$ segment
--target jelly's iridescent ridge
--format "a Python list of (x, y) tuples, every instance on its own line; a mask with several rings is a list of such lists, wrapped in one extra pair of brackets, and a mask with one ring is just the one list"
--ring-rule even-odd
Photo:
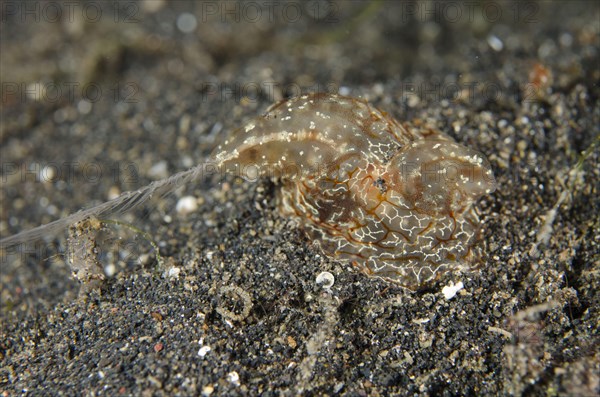
[(495, 190), (495, 182), (491, 168), (483, 155), (453, 141), (450, 137), (435, 129), (399, 122), (383, 112), (372, 107), (364, 100), (337, 95), (311, 94), (280, 102), (270, 107), (265, 115), (240, 129), (213, 153), (213, 160), (230, 172), (235, 172), (251, 178), (268, 176), (277, 177), (281, 183), (279, 202), (282, 214), (297, 219), (312, 239), (318, 241), (327, 256), (349, 262), (364, 273), (391, 281), (410, 289), (415, 289), (432, 281), (443, 271), (476, 267), (480, 254), (478, 246), (480, 220), (473, 205), (478, 198)]

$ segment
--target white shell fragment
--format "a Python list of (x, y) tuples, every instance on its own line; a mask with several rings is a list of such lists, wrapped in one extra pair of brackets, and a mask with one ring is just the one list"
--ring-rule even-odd
[(334, 285), (335, 279), (335, 278), (332, 273), (325, 271), (326, 272), (321, 272), (316, 278), (316, 284), (320, 286), (325, 289), (329, 289), (330, 288)]
[(182, 215), (186, 215), (195, 211), (198, 209), (198, 205), (196, 197), (192, 196), (184, 196), (178, 200), (176, 206), (176, 210), (178, 214)]
[(464, 288), (462, 281), (461, 281), (456, 284), (451, 284), (443, 287), (442, 292), (446, 300), (450, 300), (451, 299), (455, 296), (457, 292)]

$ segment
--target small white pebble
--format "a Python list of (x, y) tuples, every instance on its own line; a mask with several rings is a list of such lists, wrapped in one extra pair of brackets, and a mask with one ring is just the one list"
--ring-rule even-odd
[(168, 177), (167, 161), (162, 160), (152, 166), (148, 171), (148, 176), (154, 179), (163, 179), (167, 177)]
[(186, 215), (197, 210), (198, 206), (196, 197), (192, 196), (184, 196), (177, 202), (176, 206), (176, 210), (178, 214), (182, 215)]
[(168, 277), (171, 278), (178, 278), (181, 271), (181, 268), (177, 267), (171, 267), (168, 272)]
[(462, 281), (461, 281), (456, 284), (452, 284), (445, 286), (442, 290), (442, 292), (446, 300), (450, 300), (451, 299), (455, 296), (457, 292), (464, 288)]
[(104, 271), (107, 276), (110, 277), (114, 276), (116, 274), (117, 270), (116, 265), (115, 267), (114, 263), (109, 263), (104, 267)]
[(53, 182), (56, 177), (56, 167), (54, 166), (44, 166), (40, 171), (38, 176), (38, 180), (40, 180), (43, 182)]
[(214, 387), (211, 385), (206, 385), (208, 386), (204, 386), (202, 390), (202, 395), (205, 396), (210, 396), (214, 391)]
[(420, 102), (420, 98), (416, 94), (412, 93), (408, 93), (407, 96), (407, 105), (412, 108), (417, 106)]
[(502, 41), (496, 36), (494, 35), (489, 35), (487, 39), (488, 44), (494, 51), (498, 52), (502, 50), (504, 45)]
[(322, 288), (327, 289), (331, 288), (334, 284), (335, 280), (335, 278), (332, 273), (328, 272), (322, 272), (317, 276), (316, 281), (317, 285), (321, 286)]
[(107, 195), (108, 200), (111, 200), (117, 198), (121, 193), (121, 191), (118, 186), (113, 186), (109, 188)]
[(193, 14), (189, 13), (183, 13), (178, 16), (176, 23), (177, 27), (181, 32), (186, 33), (191, 33), (196, 29), (197, 25), (197, 19)]
[(345, 86), (341, 86), (338, 91), (340, 95), (342, 95), (347, 96), (351, 94), (351, 90), (350, 87)]
[(78, 110), (80, 114), (89, 114), (92, 109), (92, 104), (90, 101), (83, 99), (77, 103), (77, 110)]
[(183, 167), (188, 168), (192, 167), (195, 164), (193, 159), (189, 156), (183, 156), (181, 159), (181, 163)]
[(200, 348), (198, 352), (198, 356), (202, 357), (202, 358), (206, 356), (211, 350), (211, 347), (209, 346), (204, 346)]
[(239, 378), (239, 374), (235, 371), (233, 371), (227, 374), (227, 379), (228, 381), (236, 386), (240, 386)]

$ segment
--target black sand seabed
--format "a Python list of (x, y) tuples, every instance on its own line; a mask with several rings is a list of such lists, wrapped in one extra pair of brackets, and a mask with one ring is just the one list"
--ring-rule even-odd
[[(440, 3), (374, 2), (274, 2), (270, 10), (230, 3), (227, 9), (215, 2), (148, 2), (90, 3), (73, 7), (57, 2), (63, 18), (55, 20), (54, 10), (28, 2), (29, 15), (20, 2), (3, 2), (1, 43), (2, 117), (1, 150), (2, 174), (0, 231), (3, 237), (39, 225), (199, 163), (228, 131), (264, 111), (275, 100), (302, 92), (336, 91), (365, 98), (400, 119), (431, 120), (457, 140), (488, 155), (500, 188), (479, 203), (484, 228), (482, 265), (480, 272), (444, 274), (430, 289), (413, 293), (356, 272), (323, 256), (294, 223), (279, 216), (275, 204), (276, 185), (269, 181), (250, 183), (230, 177), (210, 177), (118, 219), (150, 232), (165, 262), (158, 270), (149, 242), (124, 226), (112, 226), (100, 249), (118, 271), (97, 290), (82, 295), (64, 260), (66, 232), (23, 248), (27, 253), (1, 252), (0, 395), (344, 395), (487, 395), (590, 396), (599, 394), (600, 355), (598, 145), (600, 118), (600, 9), (597, 2), (452, 2), (454, 10)], [(186, 194), (199, 198), (198, 210), (186, 215), (176, 213), (175, 203)], [(335, 284), (326, 291), (314, 281), (323, 270), (335, 275)], [(461, 281), (465, 286), (451, 299), (445, 299), (441, 288)]]

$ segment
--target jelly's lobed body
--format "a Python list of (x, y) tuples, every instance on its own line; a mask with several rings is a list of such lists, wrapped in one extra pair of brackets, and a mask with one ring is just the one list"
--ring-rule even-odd
[(284, 215), (297, 218), (311, 238), (319, 242), (325, 254), (336, 259), (348, 261), (364, 273), (386, 279), (413, 290), (433, 280), (441, 271), (474, 267), (479, 257), (477, 245), (480, 222), (473, 204), (478, 198), (495, 190), (495, 182), (490, 166), (481, 154), (455, 142), (448, 136), (435, 129), (398, 121), (360, 99), (337, 95), (311, 94), (280, 102), (272, 106), (263, 117), (255, 120), (238, 130), (213, 152), (213, 160), (228, 171), (249, 178), (271, 176), (281, 180), (280, 207)]

